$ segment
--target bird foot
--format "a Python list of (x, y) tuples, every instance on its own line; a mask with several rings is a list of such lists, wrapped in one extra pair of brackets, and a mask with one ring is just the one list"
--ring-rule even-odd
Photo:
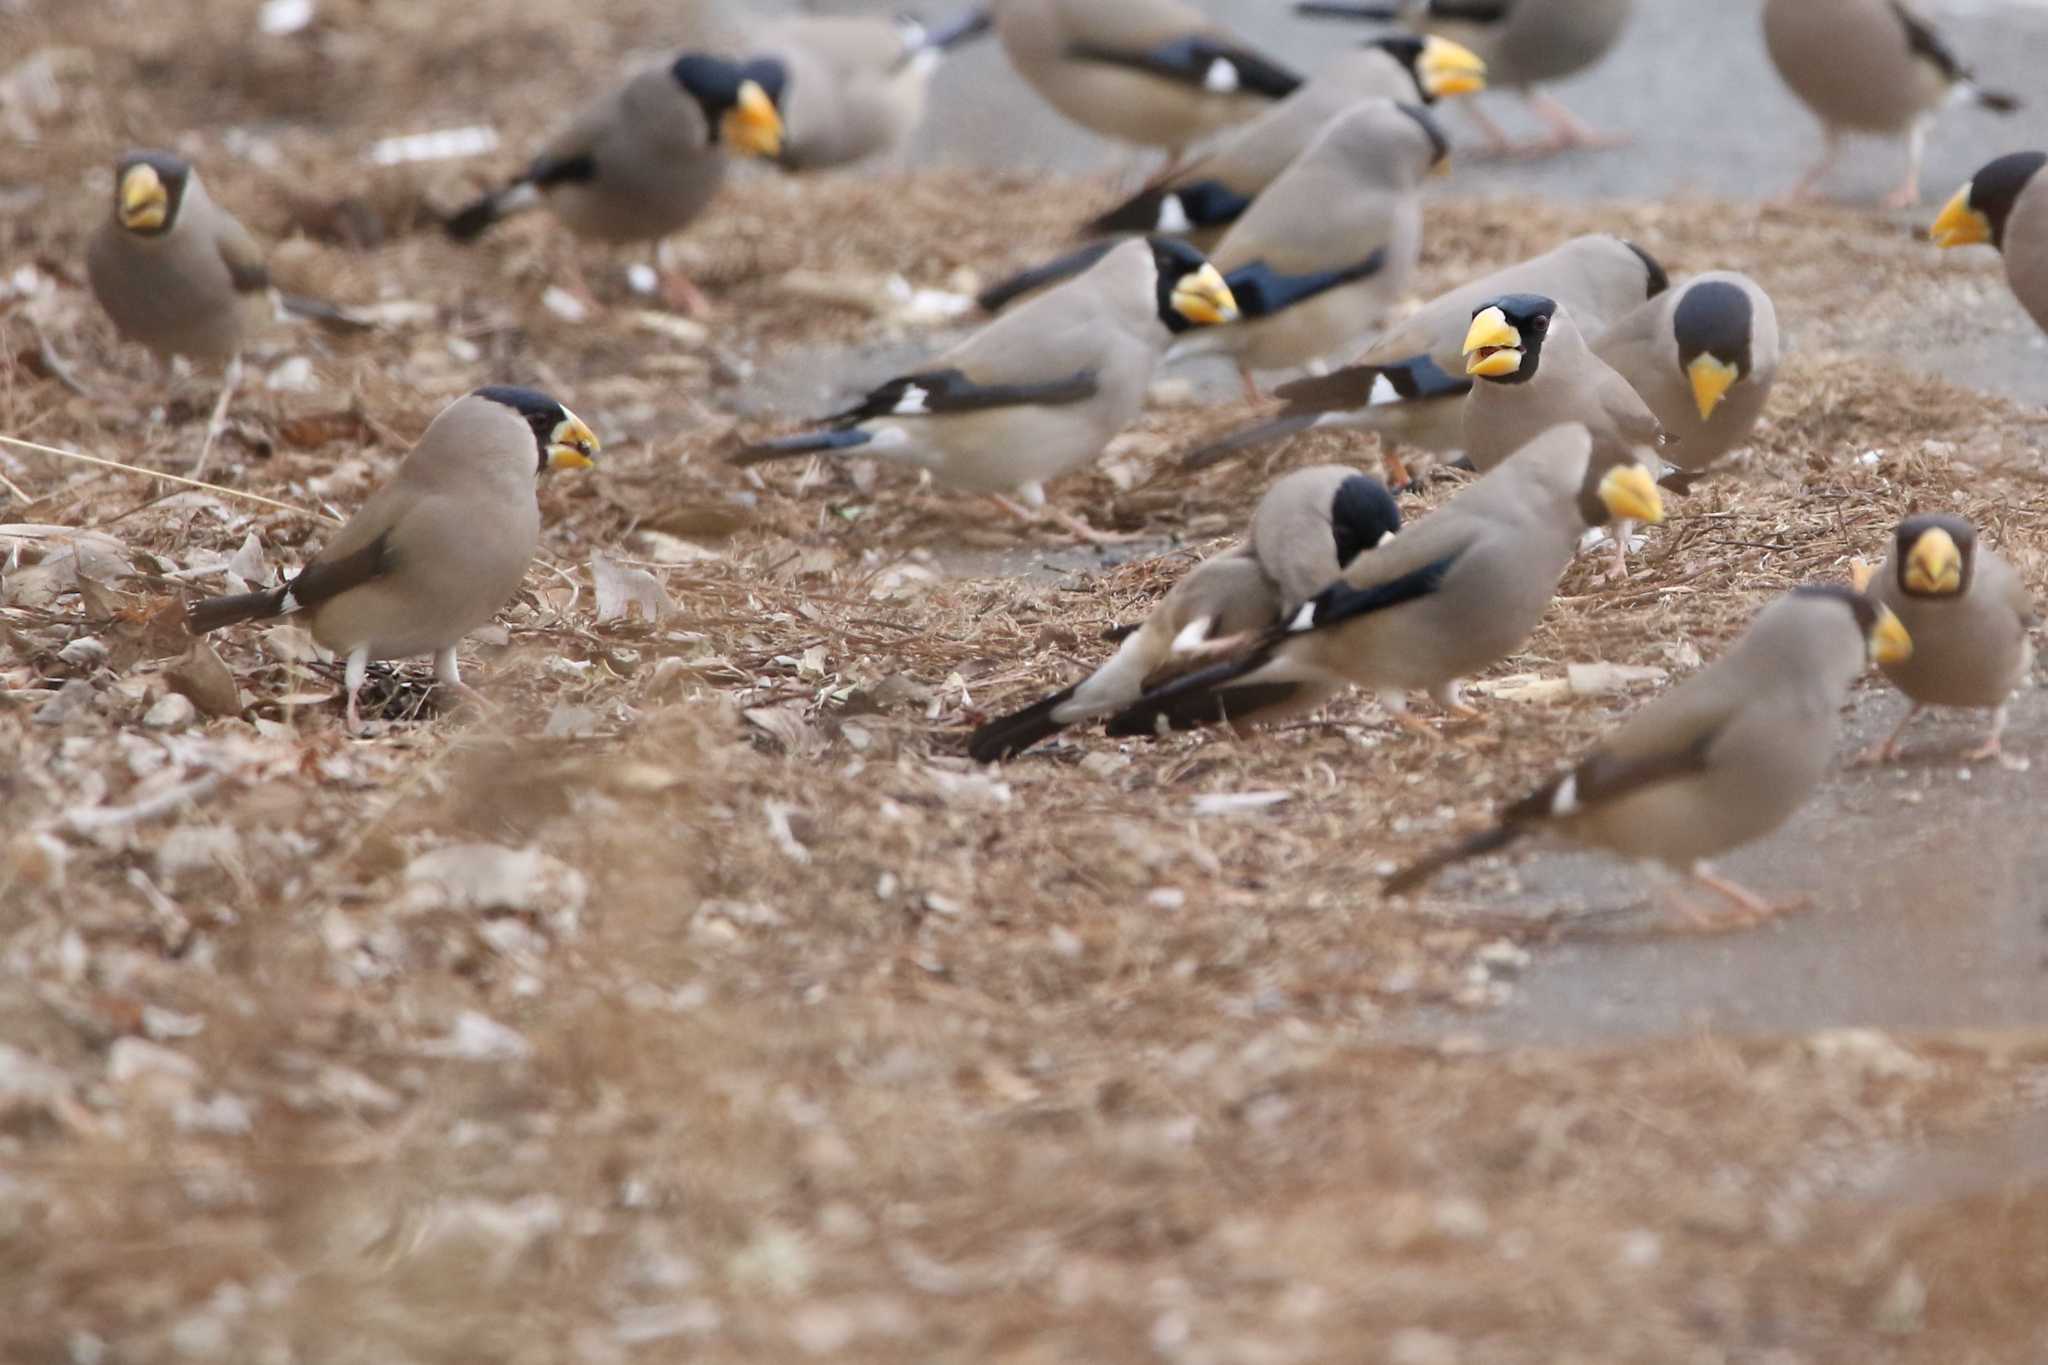
[(1971, 762), (1997, 760), (2003, 762), (2002, 738), (1994, 733), (1978, 745), (1961, 755), (1962, 761)]
[(1774, 902), (1734, 882), (1697, 867), (1691, 875), (1699, 885), (1716, 894), (1725, 904), (1718, 913), (1682, 896), (1676, 898), (1677, 906), (1693, 933), (1724, 933), (1754, 928), (1775, 918), (1812, 908), (1810, 898), (1800, 897)]
[(1057, 508), (1043, 508), (1043, 517), (1054, 522), (1082, 542), (1097, 546), (1119, 545), (1136, 543), (1146, 538), (1144, 532), (1121, 532), (1096, 528), (1085, 519)]
[(1896, 760), (1899, 754), (1899, 746), (1891, 742), (1887, 741), (1872, 745), (1858, 752), (1849, 762), (1849, 767), (1871, 767), (1887, 765)]

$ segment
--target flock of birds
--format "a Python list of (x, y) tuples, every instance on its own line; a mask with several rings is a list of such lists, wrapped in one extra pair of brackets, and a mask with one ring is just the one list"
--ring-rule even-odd
[[(1773, 300), (1744, 275), (1715, 270), (1673, 283), (1649, 253), (1611, 236), (1585, 236), (1467, 283), (1399, 317), (1421, 247), (1421, 186), (1449, 149), (1433, 105), (1493, 85), (1524, 93), (1561, 147), (1604, 138), (1536, 89), (1599, 60), (1627, 23), (1629, 0), (1432, 0), (1297, 5), (1310, 14), (1405, 22), (1408, 28), (1340, 51), (1305, 80), (1178, 0), (995, 0), (941, 30), (885, 19), (797, 17), (760, 32), (744, 57), (697, 51), (641, 73), (573, 116), (522, 172), (447, 219), (449, 235), (471, 241), (507, 215), (537, 205), (585, 241), (657, 244), (706, 210), (735, 154), (807, 171), (888, 154), (917, 126), (931, 69), (946, 50), (991, 28), (1020, 76), (1066, 117), (1106, 136), (1167, 151), (1169, 164), (1138, 194), (1084, 226), (1089, 245), (987, 292), (992, 322), (812, 428), (745, 447), (735, 463), (856, 453), (924, 470), (941, 485), (990, 496), (1026, 520), (1047, 515), (1043, 484), (1091, 461), (1139, 416), (1160, 363), (1180, 353), (1227, 355), (1256, 395), (1261, 373), (1304, 369), (1267, 420), (1212, 438), (1187, 458), (1194, 467), (1311, 427), (1359, 427), (1378, 433), (1389, 483), (1412, 479), (1401, 454), (1454, 456), (1478, 475), (1412, 528), (1382, 481), (1341, 465), (1301, 469), (1276, 481), (1255, 509), (1244, 542), (1194, 568), (1091, 676), (973, 733), (972, 755), (1001, 762), (1084, 720), (1126, 737), (1222, 723), (1243, 729), (1299, 712), (1349, 685), (1376, 692), (1402, 720), (1410, 692), (1460, 712), (1459, 684), (1527, 641), (1589, 532), (1605, 527), (1623, 576), (1632, 526), (1662, 521), (1665, 500), (1746, 441), (1768, 402), (1780, 355)], [(1997, 753), (2009, 695), (2030, 673), (2033, 609), (2018, 575), (1955, 516), (1927, 515), (1900, 524), (1888, 560), (1864, 584), (1804, 586), (1765, 608), (1726, 656), (1640, 710), (1579, 765), (1506, 810), (1481, 834), (1398, 873), (1388, 889), (1411, 889), (1446, 865), (1538, 831), (1692, 872), (1747, 918), (1771, 912), (1769, 901), (1712, 875), (1703, 861), (1776, 829), (1818, 783), (1832, 755), (1845, 691), (1873, 659), (1913, 704), (1992, 710), (1983, 756)], [(493, 385), (452, 403), (342, 531), (285, 584), (194, 604), (194, 633), (296, 612), (346, 664), (348, 726), (370, 661), (432, 654), (437, 681), (458, 689), (457, 645), (514, 595), (538, 545), (537, 475), (594, 463), (598, 438), (553, 396)], [(112, 214), (88, 248), (90, 286), (121, 332), (156, 352), (229, 365), (207, 445), (221, 422), (244, 335), (272, 295), (261, 249), (177, 156), (145, 151), (119, 161)], [(1762, 29), (1774, 64), (1827, 130), (1892, 132), (1909, 140), (1908, 201), (1928, 120), (1959, 97), (2007, 110), (1900, 0), (1766, 0)], [(1933, 241), (2002, 249), (2014, 292), (2048, 326), (2048, 154), (2024, 153), (1991, 161), (1939, 211)], [(637, 284), (692, 307), (695, 288), (636, 266)], [(332, 319), (332, 306), (290, 299), (293, 310)]]

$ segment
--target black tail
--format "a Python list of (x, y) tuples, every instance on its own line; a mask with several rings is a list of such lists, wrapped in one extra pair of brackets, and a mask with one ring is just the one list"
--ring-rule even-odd
[(1105, 732), (1114, 737), (1153, 737), (1165, 729), (1181, 731), (1252, 717), (1261, 711), (1283, 705), (1298, 695), (1304, 683), (1284, 682), (1234, 684), (1270, 662), (1285, 633), (1275, 633), (1243, 655), (1185, 675), (1149, 693), (1108, 720)]
[(187, 613), (187, 628), (192, 635), (203, 635), (221, 628), (245, 622), (272, 618), (281, 614), (286, 590), (280, 588), (206, 599), (190, 607)]
[(1094, 243), (1044, 265), (1019, 273), (982, 292), (977, 298), (978, 305), (987, 313), (997, 313), (1021, 296), (1073, 277), (1090, 268), (1119, 243), (1113, 240)]
[(866, 444), (872, 439), (869, 433), (856, 428), (806, 432), (755, 444), (739, 451), (729, 458), (729, 464), (744, 467), (786, 458), (853, 448)]
[(1294, 6), (1297, 13), (1306, 17), (1333, 18), (1358, 21), (1393, 22), (1401, 17), (1402, 6), (1397, 4), (1340, 3), (1335, 0), (1302, 0)]
[(1457, 863), (1495, 852), (1513, 843), (1526, 832), (1522, 826), (1503, 824), (1481, 832), (1432, 853), (1389, 876), (1383, 885), (1383, 892), (1388, 895), (1403, 895), (1422, 886), (1440, 872)]
[(313, 321), (328, 329), (341, 332), (370, 331), (372, 324), (355, 317), (339, 306), (325, 300), (302, 295), (280, 294), (279, 301), (286, 312), (295, 317)]
[(1239, 451), (1286, 437), (1311, 427), (1318, 419), (1318, 413), (1305, 411), (1297, 413), (1288, 413), (1226, 434), (1195, 448), (1182, 457), (1181, 466), (1182, 471), (1194, 471), (1210, 466)]
[(968, 752), (977, 762), (996, 763), (1017, 756), (1036, 744), (1066, 728), (1066, 723), (1052, 718), (1052, 712), (1073, 698), (1075, 687), (1067, 687), (1016, 713), (987, 722), (976, 730), (970, 738)]
[(501, 202), (505, 191), (494, 191), (481, 197), (453, 214), (444, 221), (443, 226), (448, 238), (461, 243), (473, 243), (502, 217)]

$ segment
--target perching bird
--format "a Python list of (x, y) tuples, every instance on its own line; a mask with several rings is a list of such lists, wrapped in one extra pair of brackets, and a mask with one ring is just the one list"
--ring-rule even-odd
[(1065, 117), (1099, 134), (1135, 144), (1166, 149), (1175, 164), (1191, 144), (1259, 114), (1271, 102), (1292, 94), (1302, 79), (1180, 0), (992, 0), (991, 11), (997, 35), (1017, 73)]
[[(738, 466), (817, 453), (856, 453), (924, 468), (942, 485), (991, 496), (1014, 515), (1030, 521), (1032, 514), (1001, 495), (1015, 491), (1032, 510), (1045, 507), (1043, 483), (1096, 458), (1107, 443), (1140, 415), (1155, 368), (1173, 337), (1191, 328), (1235, 321), (1239, 307), (1220, 274), (1194, 249), (1170, 238), (1124, 242), (1085, 273), (997, 319), (915, 372), (898, 376), (867, 393), (859, 403), (827, 419), (825, 428), (752, 445), (732, 457)], [(1102, 538), (1083, 522), (1055, 509), (1050, 515), (1084, 538)]]
[(1509, 293), (1539, 293), (1557, 300), (1594, 332), (1666, 289), (1668, 281), (1662, 266), (1638, 247), (1614, 237), (1596, 234), (1575, 238), (1546, 253), (1482, 277), (1434, 298), (1376, 340), (1354, 363), (1325, 376), (1294, 381), (1277, 390), (1287, 405), (1275, 416), (1202, 444), (1185, 458), (1184, 468), (1202, 468), (1235, 452), (1311, 428), (1362, 427), (1378, 431), (1386, 448), (1390, 483), (1405, 484), (1409, 479), (1395, 452), (1396, 442), (1442, 453), (1463, 448), (1464, 399), (1473, 386), (1465, 371), (1464, 344), (1475, 308), (1487, 300)]
[(1733, 272), (1708, 272), (1688, 279), (1615, 321), (1593, 344), (1593, 354), (1617, 371), (1648, 407), (1672, 441), (1661, 458), (1689, 473), (1700, 473), (1747, 440), (1760, 417), (1773, 387), (1779, 360), (1779, 339), (1775, 309), (1769, 295), (1749, 277)]
[(1654, 523), (1662, 518), (1662, 501), (1649, 471), (1634, 463), (1596, 464), (1593, 439), (1582, 425), (1551, 428), (1384, 547), (1360, 558), (1335, 582), (1235, 657), (1152, 691), (1109, 721), (1112, 736), (1143, 736), (1223, 722), (1267, 721), (1292, 714), (1318, 699), (1328, 687), (1349, 682), (1373, 691), (1401, 717), (1408, 692), (1423, 691), (1448, 710), (1470, 714), (1459, 699), (1463, 679), (1500, 661), (1522, 645), (1541, 619), (1585, 529), (1622, 518)]
[[(778, 104), (786, 71), (772, 58), (743, 64), (692, 52), (665, 66), (645, 70), (589, 105), (549, 141), (521, 175), (450, 216), (444, 227), (455, 241), (471, 242), (504, 217), (542, 203), (577, 237), (610, 245), (658, 242), (697, 218), (724, 183), (727, 151), (773, 159), (780, 153), (783, 130)], [(690, 310), (702, 309), (703, 299), (686, 280), (669, 280), (670, 302)]]
[[(92, 293), (123, 336), (148, 348), (166, 365), (175, 356), (224, 365), (225, 377), (193, 474), (202, 474), (240, 376), (242, 350), (250, 333), (273, 314), (273, 294), (262, 247), (232, 214), (211, 199), (197, 171), (181, 158), (164, 151), (129, 152), (116, 163), (113, 211), (88, 241), (86, 263)], [(275, 295), (275, 303), (294, 315), (333, 324), (356, 326), (333, 304), (296, 295)]]
[(2048, 153), (2032, 151), (2009, 154), (1988, 163), (1946, 204), (1929, 232), (1937, 246), (1947, 248), (1990, 243), (2002, 253), (2009, 285), (2019, 301), (2039, 326), (2048, 331), (2048, 175), (2041, 175)]
[(752, 46), (753, 55), (779, 61), (786, 76), (779, 109), (785, 133), (779, 159), (787, 169), (802, 171), (830, 168), (902, 150), (923, 119), (931, 76), (949, 49), (987, 30), (990, 20), (977, 9), (940, 29), (928, 29), (910, 17), (802, 15), (785, 19), (763, 30)]
[(1753, 922), (1781, 908), (1714, 874), (1704, 861), (1774, 832), (1819, 784), (1837, 744), (1840, 708), (1850, 687), (1869, 664), (1901, 662), (1919, 648), (1892, 611), (1840, 585), (1808, 585), (1767, 605), (1732, 651), (1705, 670), (1644, 706), (1576, 767), (1503, 810), (1496, 826), (1416, 862), (1387, 880), (1388, 894), (1410, 893), (1454, 863), (1500, 850), (1524, 836), (1551, 831), (1574, 843), (1686, 870)]
[[(1376, 40), (1344, 53), (1260, 117), (1225, 134), (1215, 147), (1176, 173), (1163, 177), (1084, 227), (1086, 234), (1158, 233), (1180, 237), (1207, 252), (1223, 235), (1334, 119), (1361, 100), (1378, 97), (1429, 105), (1439, 98), (1484, 88), (1484, 65), (1458, 45), (1437, 38), (1421, 39), (1403, 35)], [(998, 312), (1019, 297), (1073, 276), (1113, 246), (1113, 239), (1094, 242), (1045, 265), (1023, 271), (983, 291), (976, 300), (986, 312)]]
[(369, 661), (432, 654), (437, 682), (467, 692), (458, 672), (457, 649), (463, 636), (489, 620), (518, 589), (539, 543), (536, 477), (547, 469), (590, 468), (600, 445), (588, 427), (554, 399), (531, 389), (495, 386), (478, 389), (442, 410), (389, 480), (290, 582), (278, 588), (204, 600), (190, 608), (187, 627), (196, 635), (244, 622), (304, 612), (315, 640), (346, 659), (347, 726), (359, 732), (358, 695)]
[(1794, 191), (1806, 195), (1834, 167), (1844, 133), (1859, 132), (1908, 137), (1908, 163), (1905, 178), (1884, 202), (1893, 208), (1918, 202), (1920, 170), (1928, 132), (1936, 112), (1954, 98), (1966, 98), (1996, 113), (2010, 113), (2021, 106), (2016, 96), (1984, 89), (1928, 24), (1901, 0), (1767, 0), (1762, 14), (1766, 46), (1779, 75), (1822, 124), (1825, 141), (1824, 155)]
[(1359, 102), (1333, 120), (1237, 222), (1209, 256), (1237, 299), (1242, 322), (1180, 338), (1169, 351), (1169, 359), (1217, 353), (1235, 362), (1251, 396), (1258, 396), (1252, 373), (1297, 367), (1328, 355), (1378, 328), (1407, 291), (1422, 244), (1421, 182), (1446, 161), (1449, 143), (1424, 107), (1375, 98)]
[(970, 738), (969, 753), (980, 762), (1009, 759), (1070, 725), (1117, 711), (1137, 700), (1164, 669), (1229, 647), (1241, 637), (1273, 628), (1331, 582), (1362, 553), (1371, 552), (1400, 530), (1399, 506), (1380, 482), (1345, 466), (1325, 465), (1298, 469), (1277, 480), (1259, 502), (1246, 540), (1197, 566), (1178, 582), (1141, 625), (1122, 634), (1118, 651), (1087, 678), (1013, 714), (987, 722)]
[[(1553, 98), (1536, 92), (1534, 87), (1566, 79), (1596, 64), (1616, 45), (1631, 15), (1634, 0), (1397, 0), (1393, 3), (1302, 3), (1296, 10), (1312, 15), (1393, 22), (1397, 20), (1450, 37), (1469, 47), (1487, 63), (1491, 87), (1516, 90), (1553, 134), (1543, 150), (1616, 144), (1627, 139), (1594, 130)], [(1471, 107), (1497, 150), (1509, 148), (1508, 138), (1475, 104)]]
[(2040, 620), (2023, 580), (2001, 557), (1979, 543), (1971, 523), (1952, 515), (1926, 514), (1909, 517), (1898, 525), (1889, 557), (1867, 591), (1895, 612), (1915, 640), (1911, 658), (1885, 664), (1883, 672), (1912, 702), (1909, 711), (1889, 737), (1866, 756), (1882, 763), (1895, 758), (1907, 727), (1929, 706), (1993, 709), (1992, 725), (1983, 743), (1963, 756), (1968, 760), (1998, 758), (2011, 694), (2029, 678), (2034, 652), (2027, 631)]

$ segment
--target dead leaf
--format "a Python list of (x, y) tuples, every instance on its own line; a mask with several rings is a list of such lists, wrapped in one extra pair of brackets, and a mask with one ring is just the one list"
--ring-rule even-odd
[(194, 640), (186, 652), (165, 671), (164, 678), (167, 685), (190, 700), (205, 715), (220, 717), (239, 715), (243, 707), (243, 700), (234, 675), (210, 644), (203, 640)]
[(647, 570), (617, 564), (602, 554), (591, 555), (590, 568), (595, 587), (596, 615), (600, 623), (629, 618), (635, 608), (648, 623), (659, 623), (675, 608), (660, 581)]

